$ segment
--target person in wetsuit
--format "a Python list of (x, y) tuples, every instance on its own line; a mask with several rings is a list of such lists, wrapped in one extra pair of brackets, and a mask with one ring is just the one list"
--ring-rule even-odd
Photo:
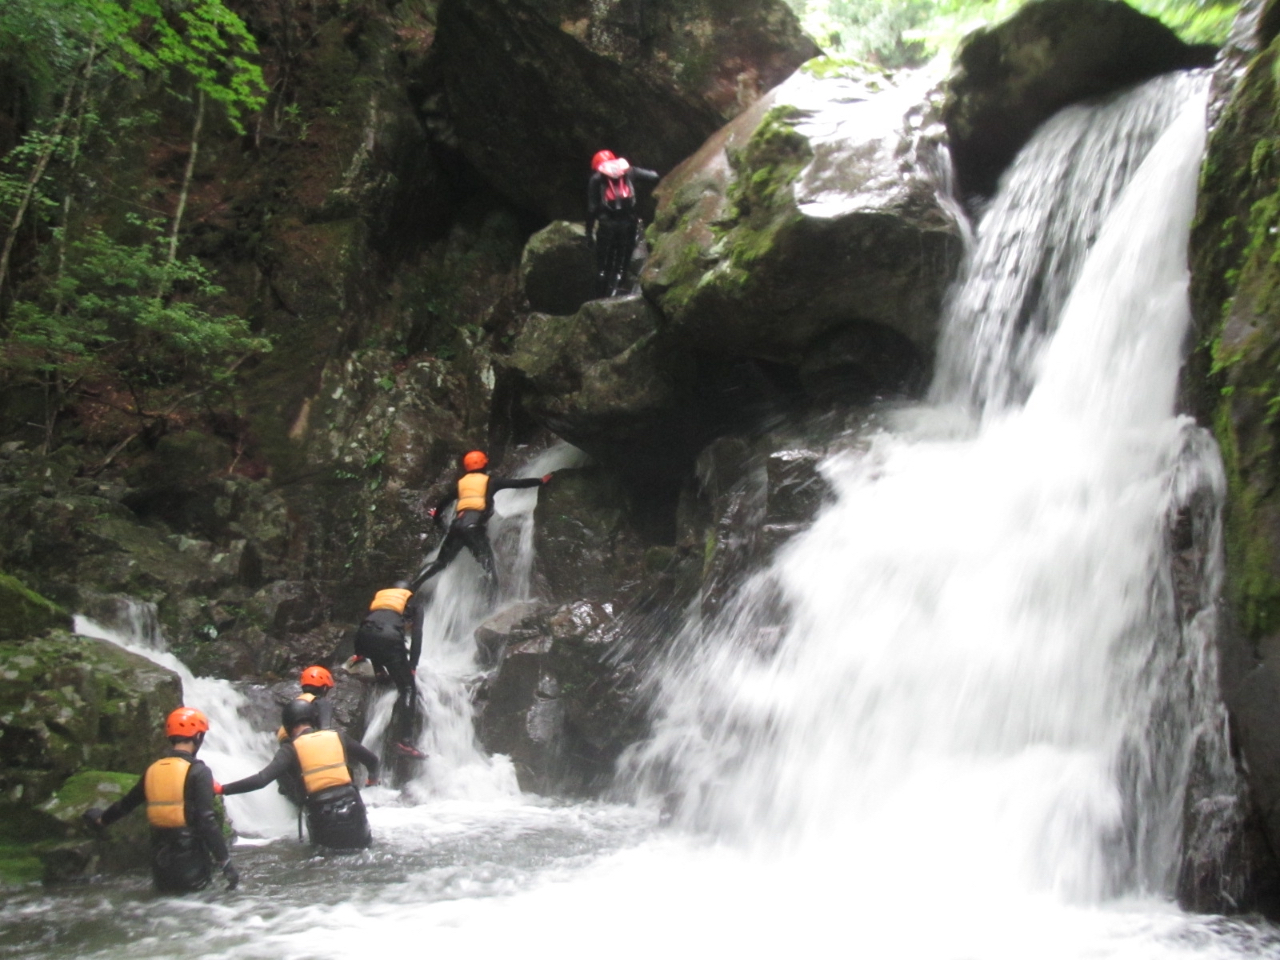
[(436, 559), (421, 570), (412, 585), (414, 590), (447, 567), (465, 546), (481, 565), (491, 594), (496, 594), (498, 583), (494, 556), (488, 540), (487, 523), (493, 512), (493, 496), (500, 490), (538, 487), (550, 481), (551, 473), (539, 478), (512, 479), (492, 477), (485, 471), (489, 460), (483, 451), (471, 450), (463, 456), (464, 475), (457, 481), (455, 490), (427, 513), (436, 523), (449, 505), (456, 500), (456, 514), (439, 549)]
[(151, 868), (155, 888), (162, 893), (182, 893), (200, 890), (211, 882), (214, 867), (221, 871), (231, 890), (239, 883), (239, 875), (231, 860), (214, 805), (216, 784), (210, 768), (195, 757), (209, 728), (207, 717), (199, 710), (182, 706), (169, 714), (164, 728), (171, 746), (165, 756), (151, 765), (127, 794), (104, 810), (90, 809), (82, 816), (96, 829), (107, 827), (144, 803), (151, 828)]
[[(323, 666), (313, 665), (302, 670), (299, 679), (301, 691), (295, 699), (305, 700), (316, 704), (318, 715), (318, 729), (330, 729), (334, 727), (332, 703), (326, 699), (328, 693), (335, 685), (331, 672)], [(288, 733), (282, 725), (277, 732), (277, 740), (282, 742), (288, 739)]]
[[(357, 629), (354, 640), (354, 653), (372, 663), (376, 673), (389, 675), (397, 687), (397, 698), (393, 710), (390, 729), (394, 749), (402, 755), (415, 759), (426, 758), (413, 744), (416, 739), (417, 693), (414, 678), (422, 650), (422, 627), (418, 602), (407, 581), (396, 581), (391, 588), (380, 590), (375, 594), (365, 618)], [(406, 648), (406, 628), (411, 640)]]
[(339, 730), (317, 730), (318, 710), (314, 702), (296, 699), (283, 706), (282, 724), (289, 732), (289, 740), (281, 744), (272, 760), (258, 773), (218, 788), (220, 793), (228, 796), (258, 790), (283, 777), (292, 778), (297, 795), (302, 797), (309, 835), (313, 843), (340, 850), (365, 848), (371, 843), (371, 834), (363, 801), (354, 785), (349, 765), (353, 760), (365, 766), (368, 773), (365, 786), (377, 784), (379, 761), (374, 753)]
[(586, 234), (588, 242), (594, 246), (596, 266), (595, 297), (612, 297), (624, 292), (623, 283), (637, 241), (640, 221), (636, 209), (636, 179), (655, 183), (660, 177), (655, 171), (633, 166), (625, 159), (616, 157), (610, 150), (602, 150), (594, 154), (588, 188)]

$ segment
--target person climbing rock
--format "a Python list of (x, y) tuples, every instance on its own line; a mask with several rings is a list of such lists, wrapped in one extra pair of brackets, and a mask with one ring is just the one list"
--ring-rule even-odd
[[(313, 665), (302, 670), (299, 680), (301, 691), (296, 699), (315, 702), (318, 710), (318, 729), (332, 729), (334, 725), (333, 720), (333, 704), (325, 698), (335, 685), (331, 672), (323, 666)], [(282, 725), (277, 732), (277, 738), (281, 743), (288, 738), (288, 733)]]
[[(416, 759), (426, 758), (413, 744), (416, 740), (417, 694), (414, 678), (422, 649), (422, 629), (419, 605), (408, 582), (402, 580), (394, 582), (393, 587), (377, 591), (370, 605), (368, 614), (357, 629), (354, 640), (355, 656), (367, 659), (374, 665), (375, 673), (389, 676), (397, 687), (397, 698), (393, 709), (390, 727), (393, 748), (401, 755)], [(406, 630), (410, 639), (406, 648)]]
[(594, 246), (596, 268), (595, 293), (598, 298), (616, 296), (625, 291), (624, 281), (639, 233), (640, 222), (636, 209), (636, 179), (655, 183), (660, 177), (656, 172), (631, 165), (626, 159), (617, 157), (610, 150), (600, 150), (592, 159), (592, 172), (588, 185), (586, 233), (588, 242)]
[(465, 545), (482, 567), (490, 594), (496, 594), (498, 581), (494, 557), (488, 540), (487, 523), (493, 512), (493, 495), (502, 490), (538, 487), (549, 482), (553, 474), (537, 478), (512, 479), (492, 477), (485, 471), (489, 460), (483, 451), (473, 449), (464, 455), (462, 462), (465, 473), (457, 482), (455, 490), (427, 513), (437, 524), (449, 505), (456, 501), (456, 512), (435, 559), (421, 570), (411, 586), (414, 590), (447, 567)]
[(151, 869), (156, 890), (166, 893), (183, 893), (204, 889), (211, 881), (214, 867), (220, 870), (231, 890), (237, 886), (240, 877), (231, 860), (214, 805), (216, 783), (208, 766), (195, 757), (209, 728), (207, 717), (199, 710), (182, 706), (168, 714), (164, 729), (171, 746), (166, 755), (149, 766), (132, 790), (104, 810), (90, 809), (82, 815), (94, 829), (104, 829), (144, 803), (151, 828)]
[(282, 777), (291, 778), (303, 803), (309, 835), (313, 843), (338, 850), (366, 848), (371, 842), (371, 834), (363, 801), (355, 786), (349, 765), (353, 760), (363, 765), (367, 772), (366, 787), (377, 784), (379, 761), (374, 753), (339, 730), (318, 730), (318, 708), (314, 702), (296, 698), (282, 708), (282, 725), (289, 731), (289, 740), (281, 744), (272, 760), (258, 773), (217, 788), (220, 793), (227, 796), (259, 790)]

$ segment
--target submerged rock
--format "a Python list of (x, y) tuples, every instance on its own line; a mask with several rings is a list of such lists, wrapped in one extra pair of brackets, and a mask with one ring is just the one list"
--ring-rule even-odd
[(1169, 71), (1212, 64), (1218, 50), (1211, 45), (1188, 46), (1160, 21), (1116, 0), (1042, 0), (1024, 5), (1013, 17), (994, 27), (977, 30), (964, 39), (956, 53), (943, 113), (960, 186), (965, 193), (993, 194), (999, 176), (1037, 127), (1059, 109), (1076, 101), (1101, 96)]
[(934, 123), (925, 88), (885, 88), (881, 80), (856, 81), (839, 75), (823, 78), (803, 70), (721, 130), (658, 186), (659, 210), (649, 234), (652, 253), (641, 281), (646, 295), (659, 305), (672, 328), (699, 349), (750, 356), (797, 367), (807, 362), (818, 376), (824, 337), (839, 337), (846, 354), (881, 352), (891, 365), (875, 374), (882, 385), (902, 387), (915, 367), (932, 356), (942, 296), (957, 268), (961, 252), (960, 227), (939, 188), (937, 145), (942, 129)]

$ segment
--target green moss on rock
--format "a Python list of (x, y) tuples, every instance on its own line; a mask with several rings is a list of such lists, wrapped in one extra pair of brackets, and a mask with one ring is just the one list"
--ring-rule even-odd
[(0, 572), (0, 641), (20, 640), (38, 636), (56, 628), (70, 629), (71, 617), (65, 610), (30, 589), (15, 577)]

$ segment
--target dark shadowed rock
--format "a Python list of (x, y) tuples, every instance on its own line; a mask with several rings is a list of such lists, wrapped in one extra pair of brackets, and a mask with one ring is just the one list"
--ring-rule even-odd
[(803, 70), (722, 129), (660, 184), (658, 213), (649, 234), (652, 254), (641, 281), (645, 292), (662, 310), (673, 330), (699, 349), (744, 355), (794, 366), (809, 363), (815, 384), (823, 378), (815, 354), (823, 337), (843, 336), (841, 351), (850, 358), (875, 356), (890, 341), (905, 358), (878, 375), (880, 380), (905, 378), (909, 370), (932, 357), (942, 296), (957, 267), (961, 251), (959, 224), (939, 191), (935, 172), (941, 127), (932, 122), (926, 89), (883, 88), (881, 79), (819, 78)]
[(959, 182), (963, 192), (991, 195), (1002, 172), (1037, 127), (1063, 106), (1080, 100), (1101, 96), (1167, 71), (1212, 64), (1217, 50), (1212, 45), (1188, 46), (1167, 27), (1118, 0), (1041, 0), (1028, 4), (1006, 22), (968, 35), (956, 53), (944, 114)]
[(525, 247), (520, 264), (521, 288), (532, 311), (554, 315), (575, 314), (593, 295), (594, 259), (586, 240), (585, 229), (581, 224), (556, 221), (531, 237)]
[(31, 590), (16, 578), (0, 573), (0, 641), (18, 641), (39, 636), (54, 628), (71, 629), (71, 617), (65, 610)]
[(494, 188), (523, 207), (550, 218), (579, 219), (583, 214), (590, 156), (605, 146), (641, 165), (665, 172), (695, 149), (706, 136), (818, 52), (782, 0), (604, 0), (550, 0), (533, 5), (514, 0), (442, 0), (433, 56), (447, 99), (451, 138)]

